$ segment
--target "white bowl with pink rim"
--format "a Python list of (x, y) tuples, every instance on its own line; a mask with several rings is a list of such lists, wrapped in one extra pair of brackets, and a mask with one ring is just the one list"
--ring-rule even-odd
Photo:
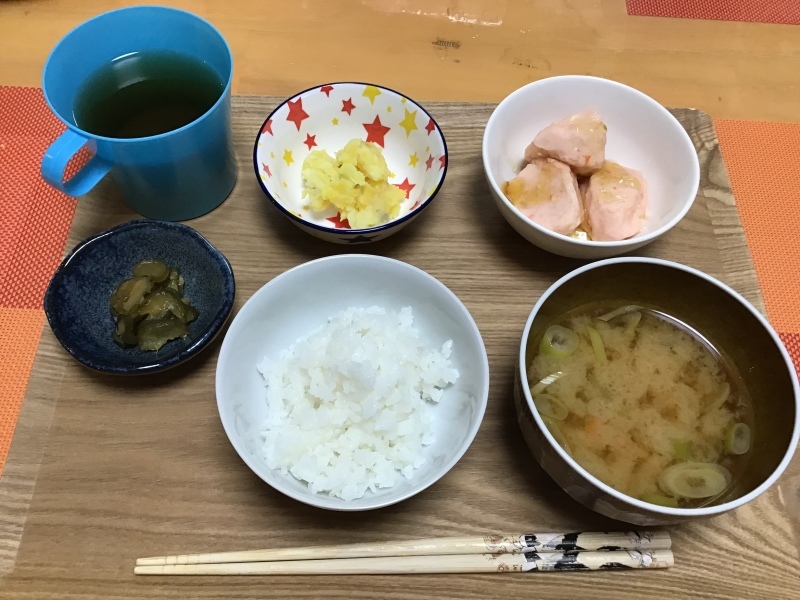
[[(378, 241), (396, 233), (418, 217), (431, 202), (443, 184), (447, 169), (447, 147), (441, 130), (429, 113), (420, 105), (401, 93), (379, 85), (351, 82), (336, 82), (314, 87), (299, 93), (279, 105), (265, 120), (257, 136), (253, 153), (254, 168), (259, 185), (273, 204), (299, 228), (318, 238), (335, 243), (356, 244)], [(301, 173), (303, 161), (312, 150), (324, 149), (333, 155), (352, 139), (362, 139), (380, 146), (391, 173), (390, 182), (405, 192), (406, 197), (397, 216), (385, 224), (363, 229), (352, 229), (333, 207), (321, 213), (306, 208)]]
[[(516, 368), (514, 395), (519, 424), (529, 449), (541, 466), (564, 491), (588, 508), (614, 519), (640, 525), (663, 525), (712, 516), (737, 508), (754, 500), (774, 485), (792, 459), (800, 438), (800, 388), (793, 363), (780, 339), (765, 317), (733, 289), (705, 273), (678, 263), (652, 258), (620, 257), (593, 262), (569, 273), (554, 283), (536, 302), (523, 329)], [(606, 484), (586, 470), (554, 438), (535, 406), (527, 377), (528, 366), (536, 352), (538, 336), (556, 317), (590, 303), (608, 303), (622, 299), (645, 306), (654, 306), (698, 332), (734, 366), (753, 401), (754, 425), (748, 459), (743, 470), (714, 504), (697, 508), (675, 508), (653, 504), (627, 495)]]
[[(700, 174), (697, 153), (687, 132), (669, 111), (647, 95), (624, 84), (596, 77), (569, 75), (543, 79), (524, 86), (511, 93), (495, 108), (485, 128), (482, 151), (483, 165), (492, 195), (499, 210), (511, 226), (527, 240), (545, 250), (563, 256), (587, 259), (605, 258), (638, 249), (664, 235), (682, 219), (691, 207), (698, 191)], [(515, 177), (521, 167), (524, 151), (539, 131), (554, 122), (589, 108), (596, 109), (607, 126), (606, 159), (642, 172), (647, 183), (649, 202), (645, 222), (641, 231), (631, 238), (620, 241), (597, 241), (577, 239), (548, 230), (526, 217), (502, 194), (501, 185)]]

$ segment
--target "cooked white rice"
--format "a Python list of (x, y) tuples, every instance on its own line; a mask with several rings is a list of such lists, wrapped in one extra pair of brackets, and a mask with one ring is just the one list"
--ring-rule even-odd
[(430, 404), (439, 402), (445, 387), (456, 382), (460, 374), (449, 361), (453, 341), (447, 341), (440, 350), (428, 348), (413, 325), (412, 310), (409, 306), (395, 313), (379, 307), (365, 308), (349, 308), (330, 319), (328, 324), (281, 352), (276, 361), (266, 358), (258, 368), (264, 378), (266, 387), (267, 415), (262, 431), (264, 438), (263, 452), (268, 465), (307, 483), (311, 492), (324, 492), (348, 500), (360, 498), (369, 490), (392, 487), (401, 476), (407, 478), (425, 462), (424, 447), (434, 442)]

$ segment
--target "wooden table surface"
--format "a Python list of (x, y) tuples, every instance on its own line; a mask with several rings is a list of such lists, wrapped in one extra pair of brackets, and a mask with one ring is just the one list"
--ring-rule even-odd
[[(1, 598), (253, 598), (257, 597), (414, 598), (522, 597), (532, 593), (551, 598), (797, 598), (800, 585), (799, 463), (795, 460), (779, 485), (747, 507), (701, 523), (673, 528), (678, 566), (668, 572), (591, 574), (277, 579), (132, 578), (133, 557), (161, 553), (308, 543), (470, 534), (517, 529), (620, 528), (574, 503), (536, 466), (522, 446), (510, 401), (513, 353), (526, 312), (547, 284), (580, 263), (548, 256), (527, 244), (490, 208), (480, 228), (455, 207), (459, 200), (491, 204), (479, 168), (480, 131), (492, 106), (430, 104), (452, 147), (448, 184), (427, 215), (400, 236), (368, 250), (406, 260), (438, 277), (464, 300), (484, 333), (492, 370), (490, 408), (475, 444), (451, 474), (422, 495), (392, 508), (363, 515), (340, 515), (310, 509), (281, 496), (256, 479), (238, 459), (221, 431), (213, 402), (214, 348), (186, 367), (147, 381), (100, 377), (69, 361), (46, 327), (17, 433), (0, 486), (0, 584)], [(163, 2), (204, 15), (222, 30), (233, 48), (236, 65), (234, 93), (285, 95), (322, 82), (352, 79), (386, 84), (421, 100), (496, 101), (526, 82), (555, 74), (590, 73), (629, 83), (669, 106), (696, 106), (716, 117), (800, 121), (795, 82), (800, 69), (800, 27), (627, 17), (623, 0), (541, 2), (425, 0)], [(686, 113), (683, 118), (692, 121), (708, 187), (675, 233), (643, 252), (691, 264), (727, 281), (763, 309), (743, 234), (708, 120)], [(308, 238), (267, 208), (254, 180), (242, 178), (235, 200), (193, 224), (228, 255), (238, 273), (237, 308), (264, 282), (294, 264), (342, 250)], [(95, 0), (5, 1), (0, 1), (0, 85), (39, 85), (42, 65), (51, 47), (69, 28), (102, 11), (134, 3)], [(68, 245), (133, 216), (104, 186), (81, 203)], [(272, 100), (239, 98), (235, 124), (239, 157), (244, 173), (252, 132)], [(445, 223), (453, 242), (434, 243), (431, 233)], [(504, 299), (507, 320), (497, 320), (497, 295)]]
[[(288, 95), (314, 85), (335, 80), (369, 81), (395, 88), (419, 100), (496, 101), (527, 82), (558, 74), (591, 74), (621, 81), (644, 91), (666, 105), (701, 108), (716, 117), (768, 120), (799, 121), (800, 26), (671, 19), (627, 16), (624, 0), (161, 0), (157, 3), (188, 9), (210, 20), (227, 37), (235, 57), (234, 94)], [(40, 85), (42, 67), (51, 48), (70, 28), (103, 11), (139, 3), (128, 0), (1, 0), (0, 5), (0, 85)]]

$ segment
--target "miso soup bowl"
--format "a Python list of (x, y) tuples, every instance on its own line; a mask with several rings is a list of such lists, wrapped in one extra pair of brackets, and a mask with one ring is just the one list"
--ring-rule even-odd
[[(552, 285), (533, 307), (522, 334), (514, 393), (518, 419), (526, 442), (537, 461), (564, 491), (588, 508), (611, 518), (639, 525), (672, 524), (726, 512), (754, 500), (776, 482), (789, 463), (797, 446), (800, 432), (800, 409), (798, 381), (789, 355), (767, 320), (739, 294), (721, 282), (695, 269), (676, 263), (657, 259), (626, 257), (595, 262), (571, 272)], [(698, 508), (670, 508), (647, 503), (619, 492), (590, 474), (556, 443), (535, 408), (527, 379), (527, 368), (536, 352), (534, 341), (559, 315), (588, 303), (600, 301), (643, 304), (674, 316), (702, 335), (737, 368), (754, 402), (754, 427), (749, 460), (743, 474), (714, 505)]]

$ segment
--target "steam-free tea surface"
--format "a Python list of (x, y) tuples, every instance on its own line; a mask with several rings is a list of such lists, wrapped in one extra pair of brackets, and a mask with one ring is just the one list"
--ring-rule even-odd
[(80, 128), (93, 134), (113, 138), (136, 138), (156, 135), (175, 130), (196, 120), (212, 107), (224, 91), (224, 83), (212, 68), (197, 58), (177, 52), (163, 51), (145, 51), (122, 56), (95, 71), (81, 86), (74, 108), (75, 122)]

